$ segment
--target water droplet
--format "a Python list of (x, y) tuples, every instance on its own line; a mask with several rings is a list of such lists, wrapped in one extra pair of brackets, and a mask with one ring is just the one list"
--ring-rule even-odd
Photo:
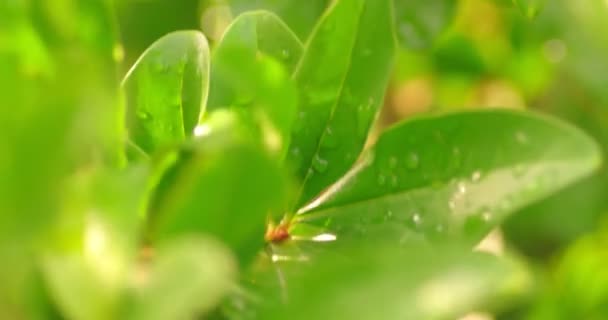
[(377, 178), (377, 181), (378, 185), (382, 186), (385, 185), (386, 181), (386, 177), (384, 175), (380, 174), (379, 174)]
[(395, 156), (389, 158), (389, 165), (390, 169), (396, 169), (398, 164), (398, 160), (397, 157), (393, 157)]
[(393, 215), (393, 212), (391, 210), (387, 210), (384, 216), (384, 220), (387, 221), (391, 219)]
[(523, 132), (522, 131), (518, 131), (515, 136), (517, 142), (523, 145), (528, 143), (528, 139), (527, 135)]
[(489, 211), (484, 211), (481, 216), (482, 220), (486, 222), (490, 222), (492, 220), (492, 216), (493, 216), (491, 212)]
[(421, 222), (422, 224), (422, 219), (419, 213), (414, 213), (412, 217), (412, 221), (416, 226), (420, 226)]
[(419, 167), (419, 158), (417, 154), (415, 153), (410, 153), (407, 157), (406, 161), (406, 165), (408, 169), (413, 170)]
[(453, 147), (452, 152), (452, 162), (454, 166), (454, 168), (459, 169), (462, 164), (461, 150), (457, 147)]
[(391, 176), (391, 186), (393, 187), (397, 187), (399, 183), (398, 181), (398, 177), (396, 175), (392, 175), (394, 176)]
[(351, 163), (353, 160), (353, 154), (349, 152), (349, 153), (346, 154), (344, 158), (345, 163)]
[(465, 183), (463, 182), (459, 182), (457, 185), (458, 192), (461, 194), (462, 194), (466, 193), (467, 189), (467, 187)]
[(286, 60), (290, 58), (291, 54), (290, 54), (289, 50), (285, 49), (284, 48), (281, 52), (282, 57)]
[(157, 72), (164, 72), (168, 71), (169, 67), (165, 62), (161, 61), (157, 61), (154, 65), (154, 70)]
[(137, 113), (137, 117), (141, 119), (141, 120), (145, 120), (149, 118), (149, 116), (150, 116), (148, 112), (142, 110), (138, 110)]
[(438, 233), (443, 233), (445, 229), (445, 228), (442, 224), (438, 224), (437, 226), (436, 224), (435, 231)]
[(450, 200), (448, 203), (448, 205), (451, 210), (455, 210), (456, 206), (456, 202), (454, 200)]
[(124, 50), (124, 46), (123, 48), (122, 44), (117, 43), (113, 48), (112, 57), (113, 55), (114, 61), (118, 62), (122, 62), (124, 59), (124, 54), (125, 56)]
[(299, 167), (301, 165), (302, 161), (302, 156), (300, 148), (294, 147), (290, 149), (291, 158), (296, 165), (296, 167)]
[(339, 141), (338, 140), (331, 127), (327, 127), (325, 131), (325, 133), (322, 137), (320, 142), (322, 147), (330, 149), (337, 147)]
[(320, 173), (324, 173), (327, 170), (328, 166), (328, 161), (322, 158), (318, 155), (318, 154), (314, 157), (312, 165), (315, 170)]
[(471, 181), (474, 183), (479, 182), (480, 178), (481, 180), (482, 175), (481, 171), (475, 171), (471, 176)]

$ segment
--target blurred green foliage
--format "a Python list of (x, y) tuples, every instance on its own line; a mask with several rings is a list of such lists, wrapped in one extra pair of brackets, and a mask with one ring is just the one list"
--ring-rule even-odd
[[(604, 319), (607, 313), (608, 289), (606, 242), (608, 171), (600, 162), (608, 149), (608, 35), (608, 4), (603, 0), (332, 0), (87, 0), (9, 0), (0, 2), (0, 259), (0, 319), (309, 319), (455, 319), (480, 310), (490, 319)], [(477, 252), (489, 238), (498, 249), (491, 254)]]

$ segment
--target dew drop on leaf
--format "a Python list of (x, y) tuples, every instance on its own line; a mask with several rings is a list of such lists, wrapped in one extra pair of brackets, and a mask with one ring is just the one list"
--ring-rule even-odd
[(406, 165), (408, 169), (413, 170), (418, 168), (419, 164), (419, 158), (417, 154), (415, 153), (410, 153), (407, 157), (406, 161)]
[(422, 224), (422, 219), (419, 213), (414, 213), (412, 216), (412, 222), (413, 222), (415, 226), (420, 226), (421, 222)]
[(142, 110), (138, 110), (137, 113), (137, 117), (142, 120), (145, 120), (149, 118), (150, 116), (148, 112)]
[(379, 186), (381, 186), (385, 185), (386, 181), (386, 177), (384, 175), (380, 174), (379, 174), (377, 178), (377, 182)]
[(287, 59), (286, 60), (290, 58), (291, 54), (290, 53), (287, 49), (283, 49), (281, 52), (281, 57), (282, 55), (283, 59)]
[(321, 139), (320, 144), (321, 142), (321, 147), (325, 148), (330, 149), (334, 148), (338, 146), (339, 141), (335, 135), (331, 127), (327, 127), (325, 131), (325, 133)]
[(399, 184), (398, 177), (396, 175), (392, 175), (390, 179), (391, 186), (395, 188), (396, 186), (397, 188)]
[(322, 158), (318, 155), (318, 154), (314, 157), (312, 165), (315, 170), (320, 173), (324, 173), (327, 170), (328, 166), (328, 161)]
[(515, 135), (516, 141), (520, 144), (524, 145), (528, 143), (528, 139), (527, 135), (523, 132), (522, 131), (518, 131)]
[(390, 157), (389, 161), (389, 165), (390, 169), (396, 169), (398, 165), (398, 161), (397, 157), (391, 156), (393, 157)]

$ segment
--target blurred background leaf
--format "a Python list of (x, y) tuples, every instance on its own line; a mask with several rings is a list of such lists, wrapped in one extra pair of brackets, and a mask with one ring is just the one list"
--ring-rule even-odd
[[(457, 245), (431, 248), (411, 246), (406, 249), (379, 241), (365, 244), (354, 242), (332, 248), (330, 255), (320, 255), (311, 270), (291, 278), (287, 284), (289, 301), (286, 305), (271, 307), (261, 312), (262, 319), (283, 319), (287, 313), (294, 319), (326, 318), (335, 319), (392, 319), (396, 318), (411, 319), (454, 319), (478, 308), (488, 308), (496, 301), (507, 301), (525, 292), (530, 284), (525, 267), (515, 260), (500, 258), (459, 249)], [(492, 307), (499, 308), (501, 303), (497, 303)]]

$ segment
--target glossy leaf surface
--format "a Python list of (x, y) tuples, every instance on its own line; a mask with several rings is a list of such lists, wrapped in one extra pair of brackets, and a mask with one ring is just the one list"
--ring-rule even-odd
[(293, 133), (288, 157), (303, 185), (299, 197), (298, 204), (304, 204), (344, 174), (356, 160), (366, 140), (369, 129), (382, 103), (395, 50), (391, 1), (341, 0), (333, 3), (317, 25), (307, 44), (301, 61), (294, 75), (300, 94), (300, 107)]
[(228, 0), (227, 2), (234, 13), (238, 14), (249, 11), (262, 9), (274, 12), (283, 19), (296, 34), (302, 39), (306, 39), (312, 30), (317, 20), (330, 1), (328, 0), (289, 1), (263, 0)]
[(599, 148), (589, 137), (577, 129), (557, 120), (528, 113), (495, 110), (470, 112), (424, 117), (405, 122), (387, 130), (359, 164), (302, 214), (298, 216), (298, 220), (325, 226), (340, 237), (359, 236), (373, 232), (384, 238), (406, 241), (412, 233), (430, 237), (463, 237), (475, 243), (511, 212), (550, 194), (590, 173), (599, 166), (601, 156)]
[(255, 118), (262, 123), (262, 128), (277, 131), (279, 148), (284, 153), (289, 143), (291, 130), (296, 114), (296, 102), (297, 96), (291, 74), (301, 55), (302, 45), (298, 39), (276, 15), (263, 11), (255, 11), (238, 16), (227, 30), (213, 54), (211, 69), (211, 78), (208, 110), (212, 111), (224, 108), (239, 108), (248, 113), (250, 118)]
[(126, 76), (123, 83), (128, 99), (127, 121), (130, 138), (135, 145), (147, 153), (151, 153), (161, 147), (177, 143), (192, 135), (194, 128), (198, 123), (205, 108), (208, 92), (209, 66), (209, 50), (207, 41), (203, 34), (197, 31), (177, 31), (164, 36), (153, 44), (145, 51)]

